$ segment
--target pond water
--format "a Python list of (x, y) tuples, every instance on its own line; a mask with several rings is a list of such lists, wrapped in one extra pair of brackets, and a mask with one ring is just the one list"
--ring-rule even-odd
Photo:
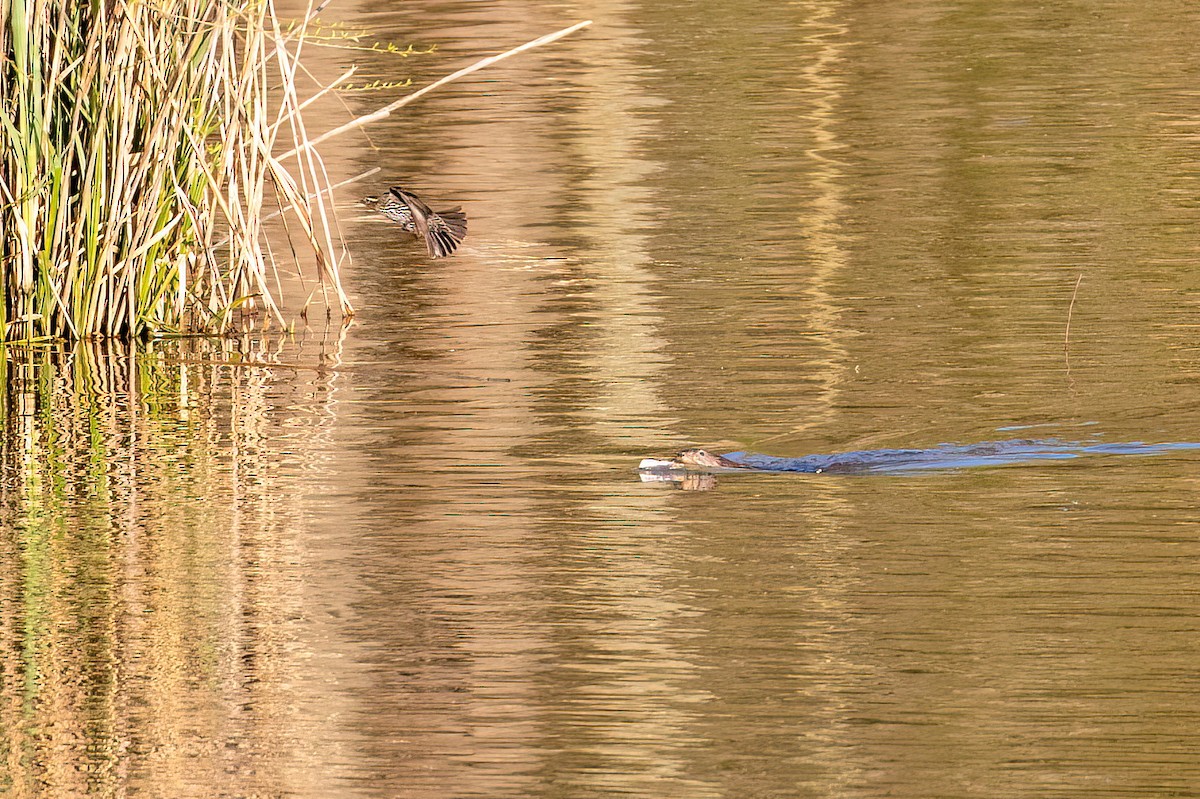
[[(376, 182), (344, 193), (344, 229), (355, 259), (343, 276), (360, 314), (350, 327), (141, 349), (8, 350), (0, 514), (0, 741), (4, 796), (319, 797), (1111, 797), (1200, 795), (1200, 454), (1186, 449), (925, 473), (721, 475), (702, 492), (638, 480), (637, 462), (692, 446), (784, 456), (1030, 438), (1102, 443), (1200, 441), (1200, 160), (1200, 10), (1192, 3), (1074, 3), (422, 2), (332, 4), (327, 13), (379, 41), (438, 48), (413, 57), (314, 47), (314, 69), (328, 79), (357, 62), (361, 79), (430, 81), (478, 58), (587, 18), (596, 22), (578, 35), (475, 74), (326, 151), (336, 180), (381, 165)], [(437, 262), (351, 202), (402, 181), (437, 206), (463, 204), (471, 230), (459, 254)], [(373, 110), (407, 90), (349, 94), (352, 112)], [(340, 106), (317, 111), (316, 128), (345, 121)]]

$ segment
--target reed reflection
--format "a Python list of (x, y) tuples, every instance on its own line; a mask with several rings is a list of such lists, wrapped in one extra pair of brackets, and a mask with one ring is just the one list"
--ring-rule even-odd
[[(9, 348), (4, 362), (0, 470), (0, 743), (5, 763), (0, 792), (7, 796), (122, 795), (141, 786), (163, 796), (246, 795), (284, 785), (306, 746), (284, 675), (292, 660), (301, 600), (297, 577), (304, 555), (296, 540), (295, 484), (285, 476), (320, 450), (331, 419), (340, 331), (333, 339), (305, 342), (259, 339), (223, 342), (187, 341), (135, 348), (114, 344), (82, 344), (73, 350)], [(291, 456), (262, 444), (280, 437), (283, 408), (289, 408)]]

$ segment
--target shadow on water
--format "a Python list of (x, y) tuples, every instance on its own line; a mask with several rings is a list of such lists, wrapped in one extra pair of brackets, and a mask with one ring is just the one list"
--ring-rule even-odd
[[(328, 428), (341, 333), (315, 340), (178, 341), (140, 348), (85, 343), (72, 350), (9, 348), (2, 363), (3, 436), (0, 445), (0, 661), (0, 755), (5, 761), (0, 790), (5, 796), (117, 795), (143, 784), (162, 796), (232, 795), (256, 784), (276, 788), (288, 781), (277, 760), (294, 745), (285, 739), (288, 701), (275, 674), (288, 658), (289, 625), (298, 614), (294, 498), (283, 477), (313, 456)], [(267, 438), (279, 441), (283, 421), (290, 452), (261, 446)], [(278, 413), (303, 401), (304, 413)]]

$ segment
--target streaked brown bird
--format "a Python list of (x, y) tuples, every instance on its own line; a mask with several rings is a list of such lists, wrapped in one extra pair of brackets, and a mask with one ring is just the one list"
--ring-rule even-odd
[(434, 212), (427, 204), (414, 194), (398, 186), (393, 186), (386, 195), (365, 197), (360, 201), (364, 206), (377, 210), (389, 219), (399, 224), (403, 230), (424, 240), (430, 256), (435, 258), (448, 256), (454, 252), (465, 237), (467, 230), (467, 217), (460, 207)]

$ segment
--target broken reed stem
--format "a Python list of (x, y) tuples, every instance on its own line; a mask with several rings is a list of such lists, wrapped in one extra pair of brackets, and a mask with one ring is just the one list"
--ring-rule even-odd
[(323, 142), (347, 132), (385, 118), (398, 109), (415, 101), (426, 94), (444, 85), (517, 54), (555, 41), (592, 24), (590, 19), (531, 41), (502, 53), (484, 58), (386, 106), (376, 111), (353, 120), (341, 126), (303, 143), (280, 156), (278, 160), (282, 161), (314, 148)]
[(1069, 355), (1070, 331), (1073, 310), (1080, 285), (1083, 277), (1082, 271), (1079, 275), (1075, 284), (1068, 310), (1065, 328), (1064, 341), (1064, 352)]
[[(331, 196), (334, 191), (372, 176), (382, 171), (382, 167), (375, 167), (352, 177), (344, 180), (334, 185), (320, 188), (316, 191), (305, 195), (306, 201), (310, 201), (322, 195)], [(261, 217), (261, 221), (270, 221), (286, 214), (286, 209), (281, 209)], [(228, 243), (228, 238), (218, 241), (215, 246), (219, 248)]]

